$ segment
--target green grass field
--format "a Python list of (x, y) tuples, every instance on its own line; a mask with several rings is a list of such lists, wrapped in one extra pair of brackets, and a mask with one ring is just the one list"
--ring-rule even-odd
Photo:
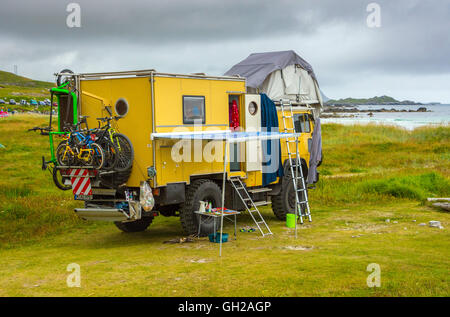
[[(423, 128), (410, 131), (384, 126), (345, 126), (329, 124), (323, 126), (324, 161), (320, 168), (321, 180), (310, 194), (313, 222), (301, 226), (296, 240), (292, 231), (274, 217), (270, 207), (263, 208), (262, 212), (274, 233), (273, 237), (262, 238), (256, 233), (238, 233), (238, 240), (224, 244), (222, 259), (218, 257), (218, 246), (203, 238), (188, 244), (163, 244), (168, 239), (184, 236), (178, 218), (157, 217), (147, 231), (134, 234), (121, 233), (113, 224), (85, 222), (74, 216), (73, 208), (81, 204), (72, 200), (72, 193), (58, 191), (53, 184), (49, 173), (40, 170), (40, 157), (48, 154), (48, 139), (25, 129), (47, 122), (45, 117), (21, 115), (0, 120), (0, 156), (0, 296), (283, 296), (450, 296), (450, 214), (429, 207), (423, 200), (427, 197), (450, 197), (450, 127)], [(81, 288), (70, 288), (66, 286), (67, 266), (72, 262), (81, 266)], [(366, 270), (369, 263), (378, 263), (381, 269), (381, 288), (369, 288), (365, 282), (369, 274)], [(418, 225), (431, 220), (440, 220), (445, 229)], [(238, 226), (252, 225), (249, 215), (238, 217)], [(233, 227), (227, 226), (224, 231), (231, 233)]]

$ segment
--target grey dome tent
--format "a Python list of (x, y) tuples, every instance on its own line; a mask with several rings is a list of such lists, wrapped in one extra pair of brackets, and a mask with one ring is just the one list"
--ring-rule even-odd
[(292, 50), (288, 51), (284, 51), (259, 53), (253, 53), (227, 71), (224, 75), (229, 76), (238, 76), (246, 78), (247, 93), (264, 93), (271, 99), (275, 101), (282, 99), (290, 99), (294, 104), (314, 107), (316, 116), (318, 115), (323, 104), (319, 87), (316, 76), (311, 65)]

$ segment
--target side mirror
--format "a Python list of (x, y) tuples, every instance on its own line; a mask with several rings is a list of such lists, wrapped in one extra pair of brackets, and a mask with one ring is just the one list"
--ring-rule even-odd
[(105, 107), (105, 108), (107, 112), (108, 112), (111, 117), (112, 115), (112, 111), (110, 107), (108, 106)]

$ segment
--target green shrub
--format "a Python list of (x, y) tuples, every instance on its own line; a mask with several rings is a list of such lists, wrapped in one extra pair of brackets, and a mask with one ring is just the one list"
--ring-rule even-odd
[(369, 193), (374, 193), (383, 195), (387, 195), (399, 198), (405, 198), (419, 200), (423, 200), (429, 197), (440, 195), (445, 196), (450, 194), (450, 182), (446, 179), (437, 173), (433, 172), (415, 176), (411, 176), (395, 177), (387, 179), (368, 181), (362, 182), (360, 185), (362, 192)]

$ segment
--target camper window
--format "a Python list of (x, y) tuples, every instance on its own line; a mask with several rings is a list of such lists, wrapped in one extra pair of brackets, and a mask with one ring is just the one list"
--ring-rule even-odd
[(298, 133), (310, 133), (311, 131), (310, 125), (309, 116), (308, 114), (298, 114), (294, 116), (295, 120), (294, 119), (295, 125), (295, 131)]
[(205, 96), (183, 96), (183, 124), (205, 124)]
[(117, 115), (121, 117), (124, 117), (128, 112), (128, 108), (129, 110), (128, 102), (123, 98), (121, 98), (117, 100), (115, 104), (115, 110)]

